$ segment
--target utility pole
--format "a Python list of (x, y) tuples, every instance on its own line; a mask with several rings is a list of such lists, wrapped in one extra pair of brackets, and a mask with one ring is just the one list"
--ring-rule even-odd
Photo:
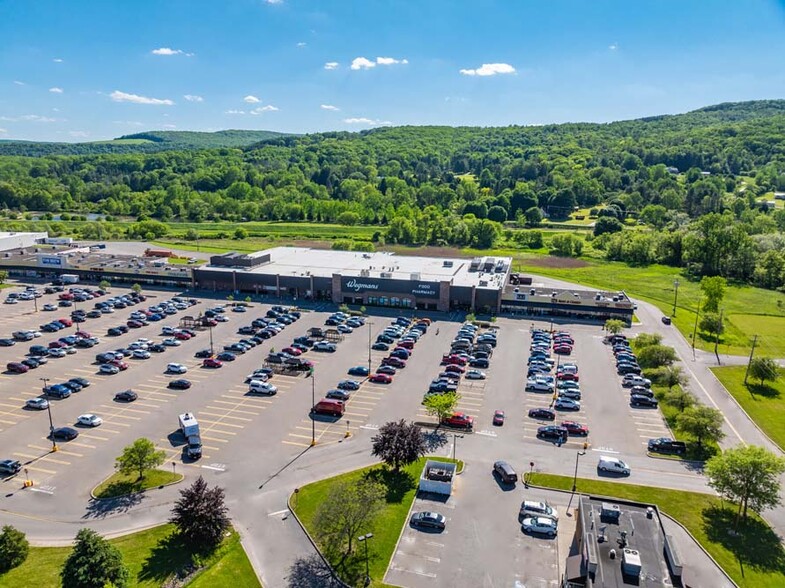
[(370, 375), (372, 366), (371, 349), (371, 335), (372, 327), (374, 323), (369, 321), (367, 324), (368, 326), (368, 370)]
[[(315, 380), (314, 369), (310, 367), (310, 376), (312, 384), (312, 412), (315, 405)], [(312, 434), (311, 447), (316, 446), (315, 433), (315, 419), (313, 414), (311, 415), (312, 425)]]
[(672, 316), (676, 316), (677, 302), (678, 290), (680, 283), (678, 279), (677, 278), (674, 282), (675, 291), (674, 292), (674, 299), (672, 312)]
[(722, 322), (723, 316), (724, 308), (720, 308), (719, 319), (716, 330), (715, 335), (715, 343), (714, 348), (715, 356), (719, 366), (721, 363), (718, 353), (718, 345), (720, 333), (722, 329), (723, 321)]
[[(51, 403), (47, 397), (47, 410), (49, 419), (50, 427), (50, 436), (52, 443), (52, 451), (54, 452), (58, 451), (58, 449), (54, 435), (54, 429), (52, 416), (51, 411)], [(44, 384), (44, 390), (45, 396), (49, 379), (43, 377), (39, 378)]]
[(695, 361), (695, 338), (696, 338), (698, 322), (700, 313), (700, 309), (702, 301), (702, 294), (699, 299), (698, 306), (696, 312), (693, 334), (692, 335), (692, 343), (693, 361)]
[(748, 377), (753, 356), (757, 341), (757, 333), (753, 339), (752, 346), (750, 354), (749, 359), (745, 373), (744, 384), (747, 385)]

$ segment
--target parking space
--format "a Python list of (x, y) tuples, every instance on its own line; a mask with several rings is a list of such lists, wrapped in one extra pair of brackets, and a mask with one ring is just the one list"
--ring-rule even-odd
[[(572, 518), (564, 516), (567, 504), (564, 496), (546, 497), (539, 491), (526, 489), (520, 484), (513, 486), (502, 486), (491, 472), (492, 463), (474, 463), (454, 481), (452, 496), (446, 499), (433, 495), (417, 495), (411, 512), (431, 511), (441, 514), (447, 519), (444, 531), (424, 530), (407, 525), (403, 532), (385, 579), (386, 583), (403, 586), (503, 586), (554, 587), (559, 585), (560, 570), (564, 557), (568, 552), (574, 529)], [(548, 500), (560, 513), (557, 539), (525, 534), (522, 530), (519, 510), (523, 500)]]

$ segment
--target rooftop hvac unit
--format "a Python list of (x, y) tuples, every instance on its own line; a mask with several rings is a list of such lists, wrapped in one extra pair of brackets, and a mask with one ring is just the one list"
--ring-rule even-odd
[(392, 278), (392, 273), (388, 272), (381, 272), (380, 275), (381, 278)]
[(469, 272), (470, 271), (477, 271), (479, 270), (483, 260), (483, 258), (479, 257), (475, 258), (473, 258), (470, 264)]
[(479, 286), (482, 287), (486, 287), (488, 286), (488, 282), (484, 280), (480, 280), (479, 282)]
[(420, 281), (421, 277), (421, 275), (419, 272), (415, 272), (410, 274), (410, 280), (413, 281)]
[(443, 263), (443, 267), (453, 267), (453, 261), (449, 260), (444, 260)]

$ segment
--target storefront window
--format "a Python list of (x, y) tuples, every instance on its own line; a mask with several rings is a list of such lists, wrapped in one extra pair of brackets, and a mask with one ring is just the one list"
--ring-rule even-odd
[(408, 299), (404, 298), (406, 299), (402, 299), (402, 306), (407, 308), (411, 308), (412, 306), (412, 300)]
[(389, 303), (389, 301), (387, 297), (382, 296), (382, 297), (379, 298), (379, 305), (383, 306), (387, 306)]
[(401, 305), (401, 301), (400, 299), (396, 297), (392, 297), (391, 300), (391, 305), (395, 307), (397, 307)]

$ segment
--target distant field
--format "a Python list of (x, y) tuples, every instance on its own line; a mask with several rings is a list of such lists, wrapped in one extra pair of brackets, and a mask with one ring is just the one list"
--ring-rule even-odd
[(146, 139), (115, 139), (111, 140), (90, 142), (96, 144), (103, 144), (126, 145), (137, 145), (142, 144), (153, 143), (154, 142)]

